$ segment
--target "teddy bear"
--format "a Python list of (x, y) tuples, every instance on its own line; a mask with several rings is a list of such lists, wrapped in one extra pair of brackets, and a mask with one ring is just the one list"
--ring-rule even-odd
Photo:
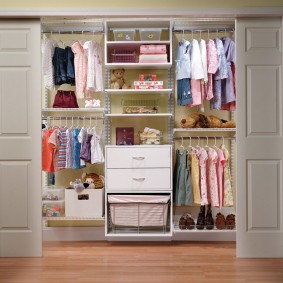
[(127, 89), (131, 87), (129, 84), (127, 84), (124, 78), (125, 70), (124, 68), (119, 68), (121, 69), (114, 69), (112, 70), (112, 74), (114, 77), (114, 78), (110, 80), (111, 88), (112, 89)]
[(102, 189), (104, 186), (104, 178), (102, 175), (98, 175), (95, 173), (85, 173), (85, 171), (82, 175), (83, 185), (85, 189)]
[(195, 112), (192, 113), (186, 117), (182, 118), (180, 124), (182, 128), (235, 128), (236, 124), (234, 120), (229, 121), (221, 119), (217, 117), (212, 115), (206, 116), (202, 114)]

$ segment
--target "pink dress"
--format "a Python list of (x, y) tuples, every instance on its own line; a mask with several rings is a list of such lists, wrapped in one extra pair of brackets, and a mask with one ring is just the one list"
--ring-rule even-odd
[(85, 94), (86, 85), (87, 79), (87, 65), (88, 67), (87, 57), (84, 51), (83, 47), (83, 43), (79, 41), (76, 41), (71, 47), (74, 54), (74, 63), (75, 71), (76, 91), (76, 96), (81, 99), (84, 98)]
[(207, 169), (208, 171), (207, 176), (208, 194), (208, 198), (209, 204), (210, 202), (212, 206), (219, 207), (219, 199), (218, 186), (217, 179), (216, 166), (218, 157), (217, 153), (213, 148), (209, 148), (208, 150)]
[(218, 182), (219, 198), (219, 207), (222, 208), (223, 202), (223, 170), (225, 166), (226, 162), (226, 160), (222, 150), (220, 149), (218, 149), (217, 156), (218, 154), (217, 165), (217, 178)]
[(208, 155), (205, 149), (201, 148), (198, 152), (197, 154), (199, 159), (200, 171), (200, 178), (201, 196), (201, 205), (206, 205), (208, 204), (207, 189), (206, 170), (206, 164), (208, 156)]
[(213, 77), (212, 79), (213, 74), (215, 74), (218, 68), (218, 59), (217, 50), (214, 41), (210, 39), (207, 44), (207, 63), (208, 81), (206, 87), (205, 99), (210, 100), (212, 97), (213, 99)]

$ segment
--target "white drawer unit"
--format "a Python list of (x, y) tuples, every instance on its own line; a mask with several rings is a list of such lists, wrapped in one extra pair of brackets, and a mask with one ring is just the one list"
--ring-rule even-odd
[[(106, 206), (105, 211), (106, 222), (105, 231), (106, 238), (129, 236), (147, 236), (168, 237), (172, 236), (172, 208), (171, 204), (172, 200), (172, 145), (144, 146), (145, 145), (134, 146), (116, 146), (111, 145), (106, 146), (105, 179), (105, 190), (106, 194), (105, 199)], [(163, 228), (157, 227), (145, 227), (139, 223), (138, 228), (130, 225), (123, 225), (117, 229), (117, 225), (114, 225), (111, 221), (113, 217), (113, 203), (112, 206), (112, 217), (111, 214), (111, 203), (108, 201), (110, 196), (120, 195), (118, 194), (125, 194), (134, 197), (141, 194), (146, 197), (153, 197), (159, 195), (168, 197), (168, 214), (164, 220), (166, 222)], [(133, 215), (128, 215), (128, 209), (131, 208), (132, 201), (119, 208), (119, 213), (130, 218)], [(137, 208), (138, 218), (140, 223), (147, 222), (147, 213), (143, 214)]]
[(170, 168), (160, 168), (146, 169), (108, 169), (106, 172), (106, 181), (108, 191), (137, 190), (141, 191), (146, 190), (146, 191), (151, 190), (171, 190), (171, 172)]
[(171, 146), (163, 145), (165, 146), (106, 146), (106, 168), (142, 168), (171, 167), (171, 159), (172, 151)]

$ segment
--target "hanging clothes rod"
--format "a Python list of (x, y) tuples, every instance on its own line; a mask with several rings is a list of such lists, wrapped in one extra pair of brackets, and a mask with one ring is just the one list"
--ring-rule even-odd
[(235, 29), (233, 28), (206, 28), (204, 27), (198, 28), (180, 27), (172, 29), (174, 30), (172, 31), (176, 33), (189, 32), (208, 32), (206, 33), (215, 32), (235, 32)]
[(188, 136), (184, 137), (173, 137), (173, 140), (183, 140), (200, 139), (206, 140), (209, 139), (214, 139), (212, 140), (219, 139), (223, 139), (224, 137), (224, 140), (234, 140), (237, 138), (235, 137), (230, 137), (216, 136), (218, 137), (212, 136), (214, 137), (208, 136), (210, 137), (204, 136), (193, 136), (187, 137)]
[(42, 34), (83, 34), (87, 33), (94, 34), (104, 34), (104, 32), (103, 28), (99, 28), (83, 27), (75, 27), (73, 28), (69, 27), (59, 28), (55, 28), (51, 27), (53, 28), (44, 29), (42, 30)]
[(57, 117), (51, 116), (44, 116), (43, 115), (42, 120), (63, 120), (61, 121), (70, 120), (94, 120), (92, 121), (99, 120), (104, 120), (104, 117), (98, 116), (58, 116), (60, 117), (56, 116)]

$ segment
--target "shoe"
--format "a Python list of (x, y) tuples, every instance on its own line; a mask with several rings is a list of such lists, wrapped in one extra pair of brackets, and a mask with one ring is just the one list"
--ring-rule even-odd
[(212, 204), (208, 204), (206, 217), (205, 221), (206, 229), (211, 230), (214, 228), (214, 221), (212, 216), (211, 205)]
[(217, 212), (215, 224), (216, 228), (221, 230), (226, 228), (226, 223), (225, 216), (221, 213), (219, 212), (218, 214)]
[(195, 222), (191, 215), (191, 214), (188, 213), (186, 216), (186, 229), (187, 229), (191, 230), (195, 228)]
[(183, 230), (186, 229), (186, 216), (184, 215), (183, 214), (179, 220), (179, 229)]
[(205, 206), (203, 205), (200, 206), (200, 211), (198, 215), (197, 221), (196, 228), (200, 230), (204, 229), (205, 225)]
[(231, 229), (231, 230), (235, 228), (235, 215), (231, 213), (232, 214), (228, 214), (226, 217), (226, 220), (225, 225), (227, 229)]

